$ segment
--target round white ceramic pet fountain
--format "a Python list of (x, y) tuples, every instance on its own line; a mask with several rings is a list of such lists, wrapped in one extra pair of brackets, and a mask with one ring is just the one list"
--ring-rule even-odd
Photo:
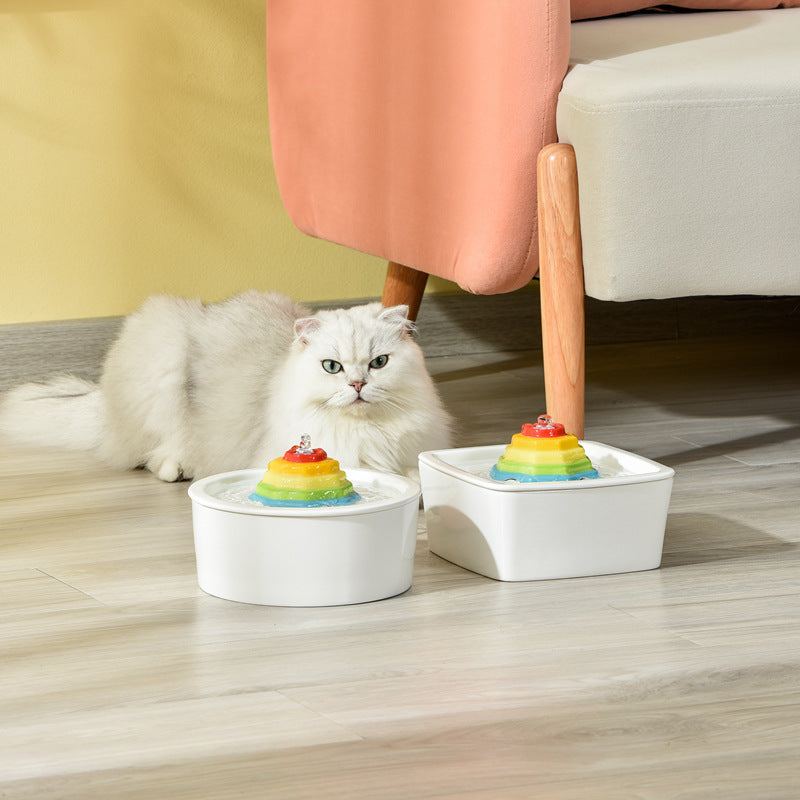
[(420, 489), (416, 483), (402, 476), (365, 469), (340, 470), (338, 463), (303, 436), (301, 443), (270, 463), (266, 473), (256, 468), (209, 476), (194, 483), (189, 489), (193, 512), (194, 537), (199, 585), (207, 594), (244, 603), (287, 606), (320, 606), (362, 603), (394, 596), (411, 587)]

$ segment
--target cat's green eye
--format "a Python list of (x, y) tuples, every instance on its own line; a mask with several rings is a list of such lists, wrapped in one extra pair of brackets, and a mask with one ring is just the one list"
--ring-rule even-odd
[(321, 362), (321, 364), (324, 370), (328, 373), (332, 374), (336, 374), (342, 371), (343, 367), (340, 363), (334, 360), (330, 359), (326, 359)]
[(386, 366), (389, 359), (389, 355), (380, 355), (375, 358), (368, 364), (371, 369), (380, 369)]

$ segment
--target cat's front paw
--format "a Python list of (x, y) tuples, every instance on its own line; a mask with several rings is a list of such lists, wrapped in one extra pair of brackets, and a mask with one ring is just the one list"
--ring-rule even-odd
[(192, 477), (186, 475), (181, 465), (177, 460), (167, 457), (162, 460), (152, 459), (147, 463), (147, 469), (154, 473), (159, 479), (165, 482), (174, 482)]

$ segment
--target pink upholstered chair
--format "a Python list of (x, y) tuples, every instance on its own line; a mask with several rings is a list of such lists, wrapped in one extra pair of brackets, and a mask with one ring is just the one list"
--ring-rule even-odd
[(477, 294), (517, 290), (539, 273), (541, 284), (547, 411), (583, 435), (583, 296), (623, 300), (707, 294), (800, 294), (800, 0), (679, 0), (684, 9), (739, 9), (704, 13), (649, 13), (608, 17), (648, 6), (639, 0), (411, 0), (268, 0), (268, 66), (270, 117), (275, 168), (285, 208), (301, 231), (389, 259), (384, 303), (407, 302), (415, 315), (429, 273), (444, 277)]

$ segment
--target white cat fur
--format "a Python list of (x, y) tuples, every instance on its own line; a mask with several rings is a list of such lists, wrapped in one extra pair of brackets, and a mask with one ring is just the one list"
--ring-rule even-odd
[[(153, 297), (127, 318), (106, 359), (99, 385), (65, 375), (44, 384), (26, 384), (12, 389), (0, 402), (0, 431), (26, 442), (95, 450), (103, 460), (119, 468), (146, 467), (164, 481), (198, 477), (236, 469), (264, 466), (309, 433), (314, 446), (323, 448), (344, 467), (364, 467), (415, 475), (419, 451), (449, 447), (451, 422), (425, 366), (422, 351), (412, 339), (405, 305), (384, 309), (379, 303), (312, 314), (282, 295), (249, 291), (217, 304), (203, 305), (199, 301), (163, 296)], [(330, 359), (342, 365), (337, 375), (326, 372), (321, 363)], [(369, 364), (384, 354), (389, 360), (381, 369)]]

